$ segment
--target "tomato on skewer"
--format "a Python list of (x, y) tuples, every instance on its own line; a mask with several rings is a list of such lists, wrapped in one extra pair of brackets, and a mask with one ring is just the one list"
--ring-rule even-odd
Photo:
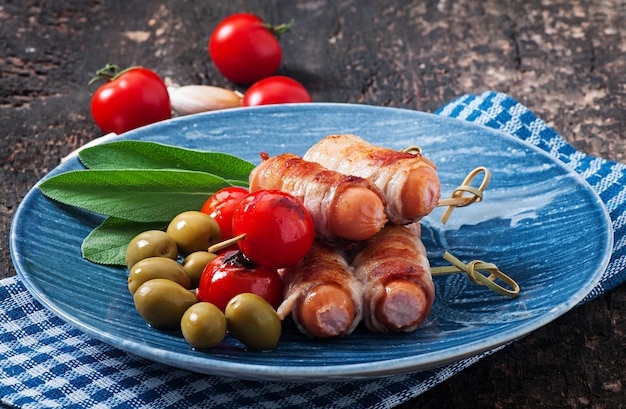
[(282, 301), (282, 292), (283, 288), (282, 281), (276, 269), (269, 268), (260, 266), (246, 258), (240, 250), (228, 251), (216, 258), (208, 264), (202, 274), (198, 287), (197, 296), (200, 301), (209, 302), (224, 311), (229, 301), (235, 296), (242, 293), (253, 293), (263, 298), (276, 309)]
[(220, 228), (222, 241), (233, 237), (232, 228), (232, 220), (234, 211), (239, 204), (249, 193), (247, 189), (240, 187), (228, 187), (219, 190), (205, 201), (200, 211), (209, 215), (217, 222)]
[(237, 242), (240, 249), (249, 259), (260, 265), (270, 268), (281, 268), (293, 266), (307, 254), (313, 243), (315, 231), (313, 221), (309, 213), (300, 200), (290, 194), (276, 190), (258, 190), (245, 197), (236, 209), (233, 215), (233, 233), (234, 237), (245, 234), (244, 238)]

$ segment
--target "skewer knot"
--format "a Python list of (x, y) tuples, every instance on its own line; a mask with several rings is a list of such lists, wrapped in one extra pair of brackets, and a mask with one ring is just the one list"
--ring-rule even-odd
[[(476, 202), (476, 203), (482, 201), (484, 192), (490, 180), (490, 171), (484, 167), (478, 167), (468, 174), (461, 185), (455, 189), (449, 199), (444, 199), (439, 201), (438, 206), (446, 206), (448, 207), (441, 218), (442, 223), (445, 224), (449, 218), (453, 210), (458, 207), (464, 207)], [(479, 173), (484, 173), (484, 177), (479, 187), (475, 187), (470, 184)], [(469, 193), (469, 196), (465, 196), (464, 193)]]
[[(461, 261), (446, 251), (444, 254), (444, 259), (451, 263), (453, 266), (435, 267), (431, 269), (431, 275), (437, 275), (450, 274), (462, 272), (466, 274), (471, 281), (479, 285), (484, 285), (496, 292), (505, 296), (513, 298), (518, 296), (520, 291), (519, 285), (511, 278), (505, 274), (493, 263), (487, 263), (480, 260), (474, 260), (466, 264)], [(505, 285), (498, 284), (495, 280), (498, 280)], [(489, 275), (484, 274), (483, 271), (489, 273)]]

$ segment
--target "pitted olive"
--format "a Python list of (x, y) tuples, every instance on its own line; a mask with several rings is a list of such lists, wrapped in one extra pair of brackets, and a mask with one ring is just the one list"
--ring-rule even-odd
[(255, 350), (269, 350), (275, 348), (281, 335), (282, 329), (281, 321), (273, 307), (265, 300), (261, 297), (252, 293), (242, 293), (232, 298), (226, 306), (225, 313), (228, 329), (232, 334), (248, 348)]
[(207, 264), (217, 257), (216, 254), (205, 251), (198, 251), (190, 254), (185, 258), (182, 264), (187, 273), (191, 280), (191, 288), (197, 288), (202, 274)]
[(128, 288), (131, 294), (134, 294), (139, 287), (146, 281), (157, 278), (164, 278), (175, 282), (187, 289), (191, 289), (191, 280), (185, 269), (181, 264), (174, 260), (163, 257), (151, 257), (138, 261), (130, 270), (128, 281)]
[(141, 316), (152, 326), (158, 329), (171, 330), (175, 330), (180, 329), (181, 318), (187, 309), (198, 302), (194, 294), (175, 282), (167, 279), (157, 278), (144, 282), (136, 291), (133, 296), (135, 307)]
[(175, 216), (169, 224), (167, 230), (167, 234), (171, 236), (175, 241), (180, 252), (187, 254), (197, 251), (206, 250), (211, 246), (219, 242), (221, 238), (221, 234), (218, 223), (211, 217), (204, 213), (197, 211), (188, 211)]
[(126, 255), (126, 262), (129, 269), (136, 263), (141, 260), (150, 257), (164, 257), (176, 260), (178, 253), (178, 249), (176, 243), (173, 238), (169, 236), (166, 232), (158, 230), (150, 230), (139, 234), (132, 239), (127, 248)]
[(213, 304), (205, 302), (200, 302), (187, 309), (182, 318), (180, 324), (183, 336), (192, 347), (200, 350), (211, 349), (222, 341), (226, 334), (227, 326), (225, 317), (222, 311)]

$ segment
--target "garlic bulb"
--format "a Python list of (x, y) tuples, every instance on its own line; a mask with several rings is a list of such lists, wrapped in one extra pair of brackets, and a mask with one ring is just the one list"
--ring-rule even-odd
[(208, 111), (230, 108), (239, 107), (241, 104), (242, 95), (234, 91), (219, 87), (204, 85), (189, 85), (176, 88), (168, 88), (171, 104), (174, 111), (180, 115), (185, 115)]

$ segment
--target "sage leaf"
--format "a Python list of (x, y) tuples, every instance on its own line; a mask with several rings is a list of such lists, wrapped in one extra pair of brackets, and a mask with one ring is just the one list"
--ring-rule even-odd
[(212, 174), (194, 171), (166, 169), (162, 170), (148, 169), (96, 170), (89, 169), (65, 172), (45, 180), (39, 186), (40, 191), (46, 196), (56, 201), (104, 215), (140, 222), (168, 221), (183, 211), (200, 209), (205, 201), (218, 190), (231, 185), (223, 179)]
[(150, 230), (163, 230), (167, 227), (167, 223), (160, 222), (146, 223), (133, 222), (127, 220), (110, 217), (102, 222), (99, 226), (92, 230), (88, 236), (84, 239), (81, 248), (82, 256), (87, 260), (98, 264), (126, 266), (126, 251), (128, 244), (134, 237), (143, 232)]
[(83, 165), (91, 169), (174, 169), (204, 172), (216, 175), (235, 185), (248, 186), (248, 177), (255, 165), (236, 156), (227, 153), (203, 151), (173, 146), (154, 142), (130, 140), (125, 140), (96, 145), (79, 151), (79, 158)]

